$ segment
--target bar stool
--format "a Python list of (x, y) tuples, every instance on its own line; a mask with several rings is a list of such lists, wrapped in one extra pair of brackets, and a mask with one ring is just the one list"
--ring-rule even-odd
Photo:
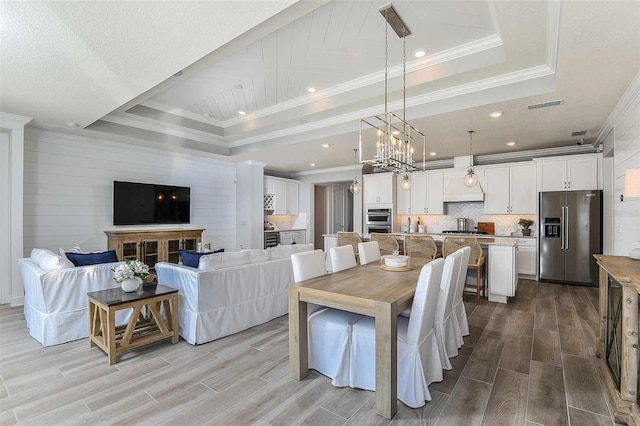
[(471, 247), (471, 252), (469, 260), (468, 269), (476, 269), (476, 283), (474, 291), (469, 290), (472, 284), (466, 283), (466, 278), (465, 276), (464, 294), (475, 294), (479, 304), (481, 295), (485, 297), (486, 281), (486, 262), (478, 239), (474, 237), (446, 237), (443, 242), (442, 251), (445, 257), (455, 252), (462, 247)]
[(356, 260), (358, 260), (359, 253), (358, 252), (358, 244), (362, 242), (360, 235), (356, 232), (350, 232), (339, 231), (337, 234), (337, 245), (340, 246), (350, 245), (353, 247), (354, 255), (356, 256)]
[(378, 242), (381, 255), (391, 255), (395, 252), (399, 251), (399, 245), (397, 240), (392, 234), (386, 233), (370, 233), (370, 240)]
[(438, 256), (436, 243), (431, 236), (404, 235), (404, 252), (407, 256), (423, 258), (434, 259)]

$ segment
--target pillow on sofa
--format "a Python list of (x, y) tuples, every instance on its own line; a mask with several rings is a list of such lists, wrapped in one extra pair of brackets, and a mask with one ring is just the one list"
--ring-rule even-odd
[(198, 268), (199, 263), (200, 259), (203, 255), (207, 255), (217, 253), (221, 253), (226, 250), (223, 248), (218, 250), (210, 252), (198, 252), (180, 249), (179, 251), (179, 255), (182, 260), (182, 264), (189, 267)]
[(66, 259), (66, 252), (77, 253), (84, 253), (80, 246), (76, 244), (74, 247), (68, 250), (62, 249), (64, 248), (59, 248), (58, 251), (61, 256), (65, 256)]
[(46, 272), (53, 270), (74, 267), (73, 263), (70, 262), (66, 257), (60, 256), (51, 251), (46, 249), (42, 249), (34, 248), (31, 253), (31, 261), (42, 269)]
[(66, 257), (76, 266), (84, 266), (107, 263), (118, 262), (118, 259), (115, 250), (109, 250), (104, 252), (86, 253), (78, 253), (66, 252)]
[(216, 270), (229, 267), (261, 262), (269, 260), (269, 253), (267, 250), (251, 249), (236, 252), (220, 253), (207, 255), (200, 258), (198, 269), (204, 271)]

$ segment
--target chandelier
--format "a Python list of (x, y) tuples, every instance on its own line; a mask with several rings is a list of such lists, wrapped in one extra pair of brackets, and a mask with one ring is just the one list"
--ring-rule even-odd
[[(360, 162), (370, 164), (376, 168), (403, 173), (408, 184), (402, 187), (409, 189), (410, 185), (408, 173), (418, 171), (424, 171), (426, 164), (426, 139), (425, 135), (405, 121), (406, 111), (406, 36), (412, 34), (398, 14), (391, 3), (378, 9), (386, 20), (385, 31), (385, 76), (384, 113), (360, 120), (359, 144)], [(388, 110), (388, 29), (389, 25), (403, 41), (403, 118)], [(414, 155), (418, 155), (422, 149), (422, 167), (417, 166)]]

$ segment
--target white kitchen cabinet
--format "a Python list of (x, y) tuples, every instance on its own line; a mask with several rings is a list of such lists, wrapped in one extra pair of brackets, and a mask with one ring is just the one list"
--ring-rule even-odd
[(412, 186), (409, 191), (402, 190), (400, 185), (404, 175), (397, 175), (397, 197), (396, 210), (397, 214), (411, 214), (415, 215), (434, 214), (443, 214), (443, 175), (441, 172), (433, 173), (419, 173), (411, 173)]
[(275, 184), (276, 180), (272, 178), (266, 177), (264, 179), (264, 194), (274, 195), (275, 193)]
[(485, 214), (536, 214), (536, 200), (537, 196), (536, 183), (536, 166), (532, 163), (523, 165), (516, 165), (508, 167), (492, 168), (487, 168), (485, 171), (486, 180), (485, 197)]
[(488, 297), (489, 301), (507, 303), (507, 297), (511, 297), (515, 296), (518, 281), (517, 272), (517, 247), (508, 245), (490, 245), (488, 253)]
[(522, 238), (518, 240), (517, 263), (517, 271), (519, 275), (536, 276), (538, 259), (537, 252), (537, 240), (533, 238)]
[(363, 175), (364, 193), (365, 205), (380, 205), (384, 204), (390, 206), (394, 204), (395, 192), (395, 184), (394, 173), (390, 172), (391, 173), (379, 173)]
[(544, 192), (548, 191), (581, 190), (594, 190), (601, 189), (602, 180), (600, 176), (601, 172), (601, 154), (587, 154), (583, 155), (569, 156), (535, 159), (537, 167), (537, 173), (538, 191)]
[(299, 210), (298, 204), (298, 186), (299, 188), (298, 182), (293, 182), (287, 181), (286, 184), (286, 214), (298, 214)]
[(298, 205), (298, 182), (285, 179), (266, 177), (264, 179), (264, 186), (265, 194), (274, 194), (273, 209), (273, 214), (298, 214), (299, 210)]

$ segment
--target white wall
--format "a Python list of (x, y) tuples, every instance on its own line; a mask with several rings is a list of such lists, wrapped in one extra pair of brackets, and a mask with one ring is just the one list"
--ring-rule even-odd
[(605, 186), (605, 190), (613, 191), (614, 208), (613, 219), (615, 231), (613, 238), (613, 254), (626, 256), (633, 247), (640, 247), (640, 199), (627, 199), (621, 202), (620, 197), (624, 191), (624, 175), (626, 170), (640, 168), (640, 72), (635, 78), (609, 117), (601, 133), (603, 139), (608, 139), (613, 135), (614, 154), (613, 159), (613, 188)]
[(234, 180), (236, 176), (235, 164), (206, 158), (165, 152), (152, 149), (54, 132), (26, 129), (24, 154), (24, 255), (28, 256), (33, 247), (48, 248), (56, 251), (58, 247), (69, 248), (78, 243), (85, 251), (101, 251), (107, 249), (107, 240), (103, 230), (113, 229), (112, 196), (114, 180), (185, 186), (191, 187), (191, 224), (184, 227), (204, 227), (203, 242), (210, 243), (213, 249), (222, 248), (233, 250), (236, 246), (236, 200)]

